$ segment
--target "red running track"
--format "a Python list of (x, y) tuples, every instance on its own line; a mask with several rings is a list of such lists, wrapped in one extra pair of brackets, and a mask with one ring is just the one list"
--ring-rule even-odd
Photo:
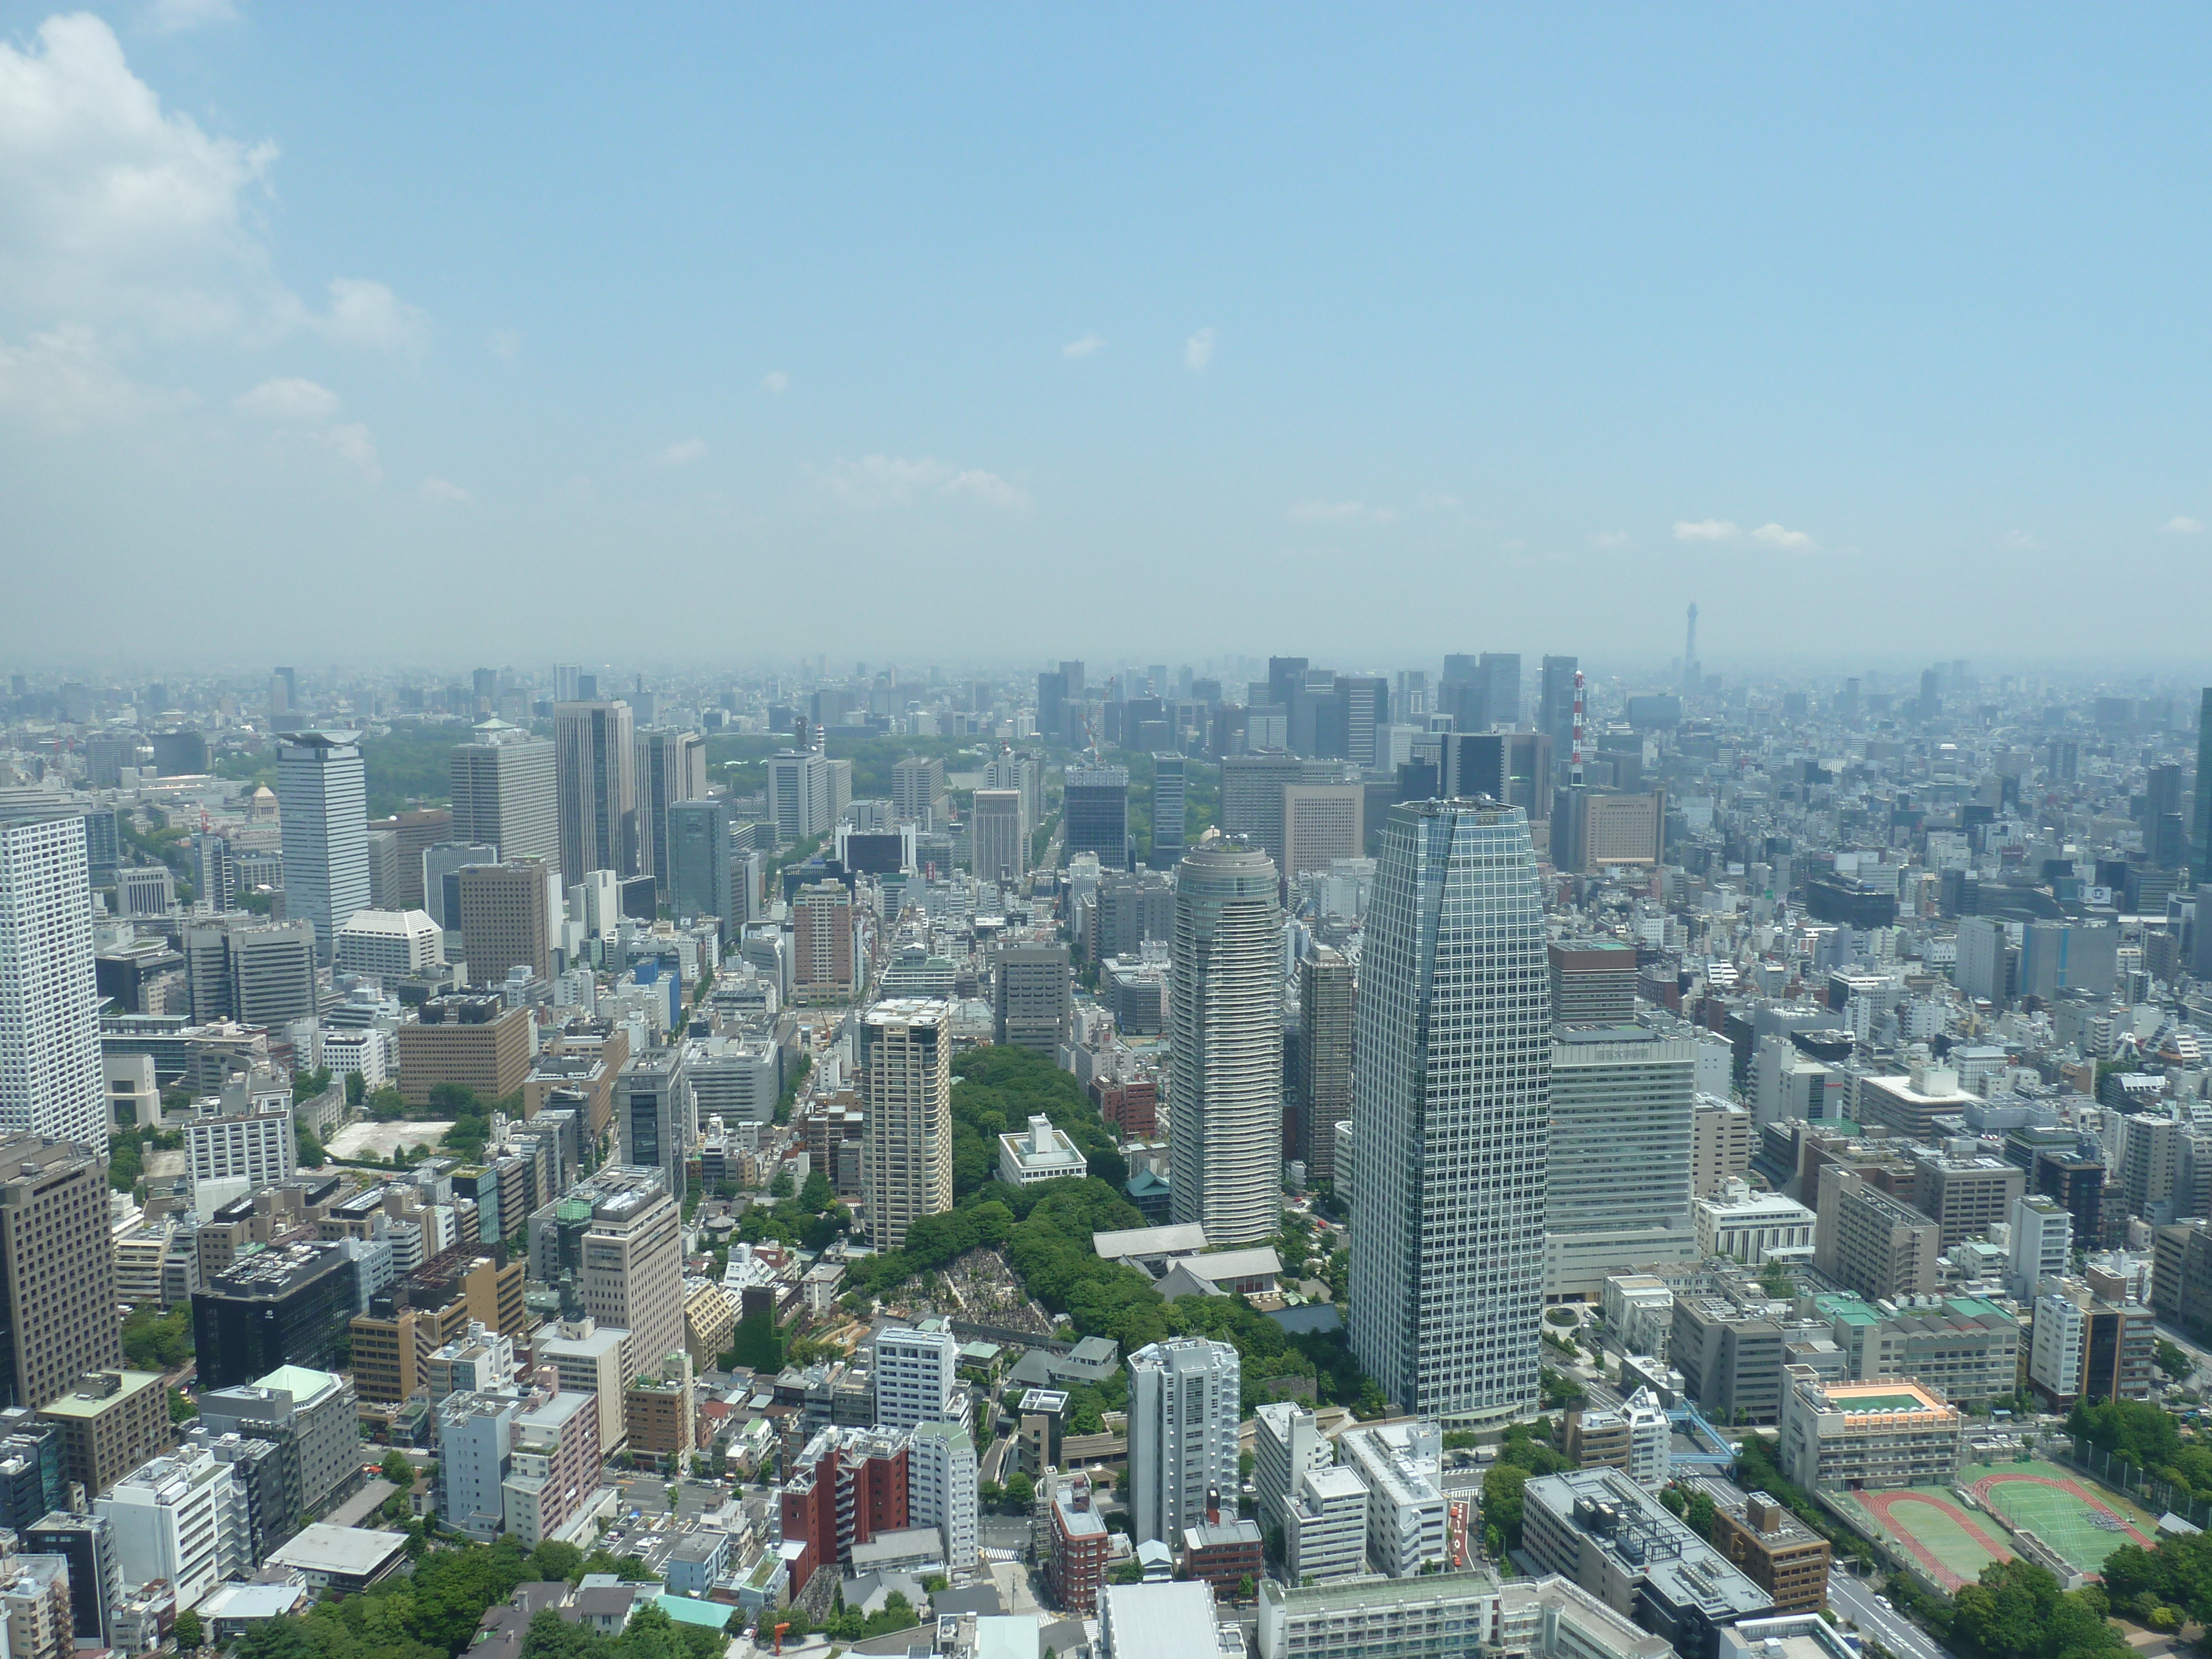
[(1948, 1591), (1954, 1591), (1968, 1582), (1946, 1565), (1904, 1525), (1892, 1517), (1891, 1505), (1903, 1501), (1929, 1505), (1952, 1519), (1996, 1561), (2013, 1558), (2017, 1553), (1990, 1535), (1963, 1508), (1948, 1499), (1908, 1490), (1886, 1492), (1860, 1491), (1850, 1496), (1875, 1516)]

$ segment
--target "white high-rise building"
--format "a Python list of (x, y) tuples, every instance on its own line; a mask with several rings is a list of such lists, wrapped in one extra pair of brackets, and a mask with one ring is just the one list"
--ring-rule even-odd
[(1204, 1523), (1210, 1505), (1234, 1514), (1240, 1488), (1241, 1358), (1235, 1346), (1204, 1339), (1181, 1338), (1147, 1346), (1129, 1357), (1128, 1437), (1131, 1510), (1137, 1541), (1180, 1542), (1186, 1528)]
[(1448, 1504), (1442, 1489), (1442, 1429), (1432, 1421), (1350, 1430), (1339, 1437), (1339, 1453), (1346, 1466), (1355, 1471), (1368, 1492), (1366, 1553), (1370, 1570), (1395, 1577), (1413, 1577), (1445, 1561)]
[(2008, 1278), (2009, 1291), (2018, 1301), (2033, 1304), (2043, 1279), (2065, 1277), (2071, 1270), (2072, 1214), (2053, 1199), (2042, 1194), (2025, 1194), (2014, 1200), (2009, 1221), (2010, 1251)]
[(1213, 1245), (1263, 1243), (1278, 1232), (1282, 1200), (1282, 1085), (1283, 923), (1275, 863), (1249, 842), (1214, 838), (1189, 851), (1177, 868), (1169, 999), (1173, 1109), (1170, 1149), (1171, 1218), (1178, 1224), (1199, 1224)]
[(277, 744), (277, 787), (286, 916), (311, 922), (315, 933), (318, 958), (326, 963), (331, 959), (337, 932), (354, 914), (371, 906), (365, 777), (357, 732), (339, 731), (287, 733)]
[(100, 1038), (86, 832), (83, 817), (0, 821), (0, 1131), (31, 1133), (76, 1142), (105, 1154), (110, 1135)]
[(1255, 1412), (1254, 1480), (1260, 1522), (1264, 1530), (1283, 1524), (1284, 1512), (1307, 1470), (1328, 1467), (1334, 1460), (1334, 1446), (1322, 1433), (1316, 1414), (1294, 1402), (1276, 1401), (1260, 1405)]
[(878, 1334), (872, 1372), (875, 1392), (875, 1427), (902, 1431), (924, 1423), (951, 1422), (965, 1427), (969, 1420), (969, 1395), (957, 1378), (959, 1341), (948, 1329), (926, 1330), (892, 1326)]
[(861, 1171), (868, 1242), (877, 1250), (899, 1249), (913, 1221), (952, 1208), (951, 1085), (951, 1005), (939, 1000), (888, 999), (867, 1009), (860, 1024), (859, 1058), (865, 1119), (861, 1151)]
[[(185, 1126), (188, 1165), (195, 1191), (195, 1207), (205, 1216), (220, 1204), (290, 1177), (297, 1168), (294, 1110), (289, 1097), (282, 1096), (256, 1103), (251, 1110), (218, 1117), (189, 1119)], [(217, 1187), (204, 1203), (200, 1201), (202, 1187)]]
[(1012, 789), (979, 789), (974, 793), (970, 824), (971, 840), (971, 870), (977, 879), (985, 881), (1018, 880), (1027, 871), (1027, 849), (1020, 793)]
[(125, 1477), (96, 1502), (96, 1512), (109, 1522), (121, 1578), (131, 1588), (164, 1579), (184, 1607), (195, 1603), (221, 1580), (251, 1565), (246, 1504), (230, 1468), (205, 1449), (188, 1449), (154, 1459)]
[(947, 1568), (956, 1571), (975, 1565), (977, 1545), (978, 1486), (977, 1461), (972, 1437), (963, 1424), (933, 1420), (915, 1425), (908, 1432), (908, 1524), (938, 1528), (943, 1539)]
[(830, 765), (824, 755), (812, 750), (781, 751), (771, 756), (768, 763), (768, 802), (769, 815), (781, 838), (787, 842), (801, 841), (827, 831), (831, 826)]
[(1561, 1026), (1557, 1030), (1552, 1056), (1544, 1293), (1547, 1298), (1596, 1298), (1608, 1276), (1641, 1264), (1694, 1260), (1697, 1246), (1692, 1212), (1696, 1042), (1657, 1037), (1638, 1026)]
[(441, 930), (426, 910), (359, 910), (338, 928), (334, 965), (341, 971), (387, 981), (429, 969), (440, 958)]
[(1542, 897), (1525, 811), (1464, 799), (1401, 803), (1387, 816), (1364, 934), (1358, 1005), (1352, 1119), (1358, 1144), (1352, 1182), (1351, 1338), (1354, 1353), (1400, 1410), (1427, 1418), (1495, 1420), (1534, 1407), (1538, 1397), (1552, 1033)]

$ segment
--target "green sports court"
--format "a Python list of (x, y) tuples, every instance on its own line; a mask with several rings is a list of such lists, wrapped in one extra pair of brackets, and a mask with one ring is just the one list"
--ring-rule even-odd
[(2031, 1531), (2079, 1571), (2095, 1574), (2115, 1547), (2131, 1542), (2148, 1547), (2155, 1542), (2155, 1521), (2131, 1502), (2050, 1463), (2040, 1462), (1988, 1466), (1987, 1470), (1961, 1469), (1961, 1480), (1985, 1509), (2014, 1531)]

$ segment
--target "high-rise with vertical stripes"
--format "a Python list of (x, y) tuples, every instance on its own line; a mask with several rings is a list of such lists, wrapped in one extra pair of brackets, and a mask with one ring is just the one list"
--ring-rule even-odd
[(100, 1047), (84, 818), (78, 816), (0, 820), (0, 1131), (28, 1133), (73, 1141), (105, 1158), (108, 1141), (108, 1118)]
[(1541, 892), (1525, 812), (1484, 799), (1401, 802), (1387, 817), (1364, 932), (1355, 1018), (1350, 1339), (1360, 1363), (1404, 1413), (1454, 1421), (1499, 1420), (1534, 1409), (1539, 1393), (1551, 1032)]
[(364, 763), (356, 732), (310, 731), (283, 735), (277, 744), (277, 791), (287, 918), (313, 923), (319, 960), (331, 961), (337, 930), (357, 911), (371, 907)]

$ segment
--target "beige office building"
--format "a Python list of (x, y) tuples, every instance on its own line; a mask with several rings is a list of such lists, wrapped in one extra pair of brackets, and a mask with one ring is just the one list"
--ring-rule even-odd
[(456, 872), (459, 908), (459, 924), (471, 981), (481, 985), (500, 983), (515, 966), (527, 967), (537, 978), (551, 978), (550, 872), (538, 860), (516, 860), (493, 865), (466, 866)]
[(1364, 786), (1358, 783), (1294, 783), (1283, 786), (1284, 861), (1281, 873), (1287, 880), (1305, 871), (1328, 871), (1333, 860), (1364, 857)]

